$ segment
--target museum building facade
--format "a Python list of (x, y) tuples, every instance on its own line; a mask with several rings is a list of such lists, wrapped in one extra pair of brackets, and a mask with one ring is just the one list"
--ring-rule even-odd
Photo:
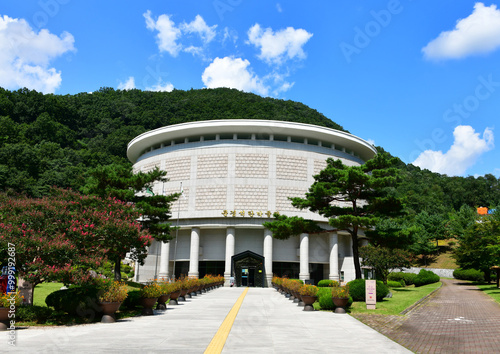
[[(376, 154), (376, 150), (371, 144), (349, 133), (314, 125), (284, 121), (235, 119), (199, 121), (162, 127), (139, 135), (128, 144), (127, 154), (135, 172), (146, 172), (157, 167), (167, 172), (168, 182), (156, 184), (153, 189), (154, 194), (183, 193), (172, 205), (171, 225), (179, 227), (173, 233), (174, 239), (167, 243), (152, 242), (144, 266), (136, 266), (136, 280), (142, 282), (161, 277), (183, 276), (202, 277), (206, 274), (223, 274), (228, 285), (231, 276), (239, 286), (269, 286), (273, 274), (317, 282), (322, 279), (350, 280), (355, 278), (351, 239), (347, 232), (332, 229), (326, 219), (317, 214), (294, 208), (288, 197), (303, 197), (314, 180), (313, 176), (324, 168), (328, 158), (340, 159), (345, 165), (361, 165)], [(274, 212), (291, 216), (299, 216), (317, 221), (326, 231), (313, 234), (301, 234), (285, 240), (273, 239), (271, 231), (262, 226), (264, 222), (273, 220)]]

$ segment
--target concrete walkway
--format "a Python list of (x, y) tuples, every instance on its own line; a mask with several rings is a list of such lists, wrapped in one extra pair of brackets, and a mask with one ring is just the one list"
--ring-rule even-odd
[[(113, 324), (95, 324), (50, 328), (33, 328), (16, 331), (16, 347), (7, 346), (7, 332), (0, 335), (0, 347), (2, 352), (30, 353), (154, 353), (158, 352), (181, 353), (204, 353), (204, 352), (238, 298), (243, 292), (244, 288), (220, 288), (198, 296), (176, 306), (169, 306), (167, 310), (154, 316), (140, 317), (122, 320)], [(273, 289), (265, 288), (250, 288), (242, 303), (224, 347), (222, 353), (410, 353), (408, 350), (350, 316), (319, 311), (306, 312)]]
[(480, 291), (477, 287), (463, 281), (452, 279), (442, 279), (443, 285), (438, 291), (405, 316), (356, 315), (362, 320), (378, 331), (386, 335), (416, 353), (500, 353), (500, 305), (491, 298)]

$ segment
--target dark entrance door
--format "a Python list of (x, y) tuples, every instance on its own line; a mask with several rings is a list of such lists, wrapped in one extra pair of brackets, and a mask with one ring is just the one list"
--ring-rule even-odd
[(232, 273), (235, 277), (235, 282), (236, 286), (260, 287), (264, 287), (264, 270), (263, 266), (264, 262), (264, 257), (251, 251), (245, 251), (232, 257)]

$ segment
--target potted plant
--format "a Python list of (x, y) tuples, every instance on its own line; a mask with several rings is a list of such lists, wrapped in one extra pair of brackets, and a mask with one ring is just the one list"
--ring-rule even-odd
[(179, 281), (175, 281), (177, 282), (170, 283), (170, 300), (169, 304), (172, 305), (178, 305), (178, 301), (177, 300), (181, 292), (181, 285)]
[(299, 293), (301, 296), (302, 300), (304, 303), (304, 311), (314, 311), (313, 303), (317, 300), (317, 297), (318, 289), (316, 286), (312, 285), (302, 285), (299, 289)]
[(349, 300), (349, 290), (348, 285), (344, 285), (346, 286), (340, 286), (332, 287), (332, 299), (335, 306), (336, 306), (335, 313), (346, 313), (345, 309), (348, 304)]
[(102, 281), (98, 286), (100, 289), (98, 297), (99, 304), (101, 311), (103, 315), (101, 322), (107, 323), (111, 323), (116, 321), (115, 313), (117, 312), (122, 302), (127, 298), (128, 294), (127, 285), (123, 283), (116, 281)]
[(165, 310), (166, 308), (166, 303), (169, 299), (172, 291), (171, 283), (167, 281), (159, 281), (158, 284), (161, 290), (161, 294), (158, 298), (157, 301), (157, 305), (156, 309), (159, 310)]
[(157, 282), (153, 281), (145, 285), (141, 290), (141, 305), (143, 306), (142, 315), (154, 315), (153, 307), (157, 301), (158, 297), (162, 295), (163, 290)]
[(21, 305), (23, 301), (23, 297), (21, 296), (19, 292), (9, 292), (11, 293), (0, 294), (0, 331), (6, 331), (9, 326), (9, 309), (10, 311), (12, 306), (14, 309)]

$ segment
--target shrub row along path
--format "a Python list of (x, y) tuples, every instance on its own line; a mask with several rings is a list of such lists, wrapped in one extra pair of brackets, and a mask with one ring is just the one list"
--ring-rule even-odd
[(416, 353), (498, 353), (500, 349), (500, 305), (491, 298), (483, 293), (475, 286), (453, 279), (442, 279), (443, 286), (405, 316), (389, 316), (366, 314), (359, 314), (355, 316), (373, 328)]
[[(100, 323), (67, 327), (22, 329), (17, 331), (16, 347), (7, 346), (7, 333), (1, 333), (0, 338), (1, 352), (32, 353), (166, 353), (215, 353), (208, 350), (210, 343), (223, 341), (222, 353), (351, 353), (411, 353), (408, 350), (349, 315), (322, 311), (307, 312), (271, 288), (225, 288), (216, 289), (183, 302), (153, 316), (144, 316), (120, 320), (115, 323), (105, 324)], [(234, 312), (235, 306), (240, 308)]]

